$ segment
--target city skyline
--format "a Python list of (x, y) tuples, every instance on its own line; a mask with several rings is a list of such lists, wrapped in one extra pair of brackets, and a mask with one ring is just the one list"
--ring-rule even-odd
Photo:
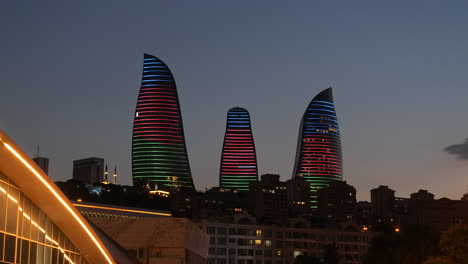
[(468, 131), (466, 119), (468, 94), (466, 72), (468, 65), (466, 26), (468, 18), (464, 12), (468, 4), (463, 2), (442, 3), (435, 1), (376, 3), (307, 3), (286, 5), (273, 1), (268, 6), (258, 3), (232, 3), (220, 5), (213, 2), (180, 4), (160, 2), (144, 2), (140, 5), (96, 3), (92, 2), (45, 4), (32, 2), (25, 6), (14, 2), (4, 3), (0, 11), (1, 30), (4, 41), (0, 45), (1, 66), (0, 127), (14, 138), (16, 142), (33, 157), (37, 145), (41, 145), (41, 155), (50, 159), (49, 175), (54, 180), (66, 180), (72, 178), (72, 160), (96, 156), (119, 166), (119, 183), (131, 184), (131, 145), (132, 123), (141, 75), (141, 57), (144, 52), (154, 54), (166, 62), (176, 77), (192, 174), (197, 190), (217, 186), (226, 109), (238, 105), (246, 107), (253, 117), (259, 174), (276, 173), (281, 175), (281, 180), (289, 180), (293, 169), (298, 127), (304, 108), (312, 97), (326, 87), (333, 86), (336, 110), (339, 116), (343, 151), (344, 180), (356, 187), (359, 200), (369, 200), (369, 190), (384, 184), (397, 191), (396, 195), (405, 197), (419, 189), (426, 189), (440, 197), (458, 199), (468, 190), (468, 162), (463, 154)]

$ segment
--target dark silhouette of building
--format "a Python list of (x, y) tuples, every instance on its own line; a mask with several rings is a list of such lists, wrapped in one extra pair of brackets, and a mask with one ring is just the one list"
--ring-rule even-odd
[(367, 201), (358, 201), (356, 205), (356, 221), (363, 229), (367, 230), (371, 225), (373, 220), (372, 217), (372, 213), (371, 204)]
[(413, 196), (409, 201), (408, 210), (408, 214), (404, 222), (403, 228), (417, 225), (422, 226), (426, 226), (438, 231), (442, 231), (455, 224), (462, 222), (468, 223), (468, 201), (460, 200), (453, 200), (446, 198), (428, 200), (422, 200)]
[(309, 216), (311, 212), (310, 203), (310, 198), (311, 194), (310, 185), (303, 177), (294, 177), (294, 178), (286, 181), (287, 188), (288, 194), (288, 201), (289, 215), (290, 217), (305, 216)]
[(39, 156), (32, 159), (45, 173), (46, 174), (48, 174), (49, 163), (49, 159), (44, 157), (39, 157)]
[(95, 157), (92, 157), (73, 161), (73, 180), (91, 184), (103, 182), (104, 170), (104, 159)]
[(373, 221), (374, 226), (387, 226), (391, 228), (399, 226), (398, 225), (397, 217), (395, 207), (396, 207), (395, 196), (395, 191), (387, 187), (382, 185), (377, 188), (371, 190), (371, 206)]
[(293, 174), (293, 178), (299, 176), (304, 178), (311, 184), (311, 208), (317, 209), (317, 190), (337, 180), (342, 180), (342, 155), (340, 133), (332, 95), (332, 89), (329, 88), (319, 93), (311, 102), (304, 113), (301, 123), (299, 133), (297, 150)]
[(461, 200), (466, 201), (468, 201), (468, 193), (467, 193), (462, 196)]
[(235, 107), (229, 110), (227, 116), (226, 130), (224, 140), (221, 161), (219, 183), (221, 188), (226, 188), (235, 189), (239, 191), (248, 191), (250, 183), (258, 180), (257, 163), (256, 154), (251, 125), (249, 113), (245, 108)]
[(417, 193), (414, 193), (410, 194), (410, 199), (413, 201), (430, 201), (434, 200), (434, 194), (431, 193), (426, 190), (424, 190), (420, 189)]
[(140, 186), (147, 185), (152, 189), (156, 186), (163, 189), (176, 189), (187, 188), (194, 189), (186, 147), (180, 107), (175, 80), (168, 66), (158, 58), (148, 54), (144, 54), (144, 60), (142, 80), (135, 113), (132, 140), (132, 169), (134, 185)]
[(280, 175), (274, 174), (263, 174), (260, 181), (251, 183), (249, 192), (250, 196), (249, 201), (250, 210), (256, 217), (258, 223), (267, 224), (275, 224), (282, 225), (287, 223), (288, 215), (288, 199), (287, 184), (279, 181)]
[(318, 214), (322, 219), (326, 219), (329, 223), (333, 223), (356, 222), (356, 191), (354, 187), (348, 184), (344, 181), (336, 181), (329, 184), (329, 186), (319, 189), (317, 193), (318, 199)]

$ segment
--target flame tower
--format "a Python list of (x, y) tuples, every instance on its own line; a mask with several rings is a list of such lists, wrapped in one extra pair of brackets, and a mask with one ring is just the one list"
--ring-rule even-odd
[(227, 116), (226, 130), (224, 140), (221, 160), (220, 173), (220, 187), (225, 188), (236, 189), (240, 191), (248, 191), (250, 182), (257, 181), (258, 177), (257, 163), (256, 154), (252, 131), (249, 113), (245, 108), (235, 107), (229, 110)]
[(332, 88), (328, 88), (318, 94), (311, 102), (307, 108), (303, 116), (300, 127), (293, 177), (302, 177), (310, 183), (311, 193), (311, 209), (317, 209), (317, 190), (328, 185), (331, 181), (342, 180), (342, 155), (341, 142), (339, 128), (332, 95)]
[(135, 113), (132, 140), (132, 169), (134, 186), (141, 186), (148, 185), (152, 188), (168, 188), (172, 189), (189, 188), (194, 189), (187, 153), (183, 128), (180, 107), (176, 85), (173, 75), (167, 65), (159, 59), (149, 54), (144, 54), (144, 60), (142, 80)]

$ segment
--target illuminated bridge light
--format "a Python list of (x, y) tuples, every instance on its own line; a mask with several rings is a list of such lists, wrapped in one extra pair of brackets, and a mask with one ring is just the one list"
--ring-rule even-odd
[(225, 188), (236, 189), (240, 191), (248, 191), (250, 182), (257, 181), (258, 177), (257, 161), (251, 125), (250, 120), (250, 116), (247, 110), (239, 107), (229, 109), (227, 116), (226, 130), (224, 139), (220, 169), (220, 187)]
[(135, 112), (132, 141), (132, 170), (134, 185), (140, 186), (149, 184), (153, 190), (155, 185), (159, 188), (166, 187), (173, 189), (187, 188), (194, 189), (186, 147), (179, 101), (174, 77), (166, 64), (159, 59), (149, 54), (145, 54), (142, 81)]
[(342, 154), (340, 132), (333, 102), (332, 89), (329, 88), (319, 93), (311, 102), (304, 113), (301, 123), (296, 156), (293, 177), (302, 177), (308, 181), (311, 185), (311, 208), (317, 209), (317, 199), (316, 195), (317, 189), (328, 186), (333, 181), (342, 180)]

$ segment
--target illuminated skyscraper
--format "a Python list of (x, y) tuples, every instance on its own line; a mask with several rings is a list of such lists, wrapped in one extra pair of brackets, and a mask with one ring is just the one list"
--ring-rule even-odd
[(194, 188), (187, 154), (179, 101), (174, 77), (166, 64), (152, 55), (144, 54), (144, 63), (142, 81), (135, 112), (132, 142), (132, 168), (134, 185), (141, 186), (147, 184), (151, 187), (178, 189), (183, 188)]
[(342, 180), (342, 154), (339, 127), (333, 102), (332, 89), (328, 88), (317, 95), (311, 102), (307, 108), (303, 116), (300, 127), (296, 157), (293, 175), (293, 177), (303, 177), (310, 183), (311, 193), (311, 208), (317, 208), (317, 190), (328, 185), (331, 181)]
[(245, 108), (235, 107), (229, 110), (227, 116), (226, 130), (224, 139), (220, 170), (220, 187), (225, 188), (236, 189), (240, 191), (248, 191), (250, 182), (257, 181), (258, 177), (256, 154), (251, 125), (249, 113)]

